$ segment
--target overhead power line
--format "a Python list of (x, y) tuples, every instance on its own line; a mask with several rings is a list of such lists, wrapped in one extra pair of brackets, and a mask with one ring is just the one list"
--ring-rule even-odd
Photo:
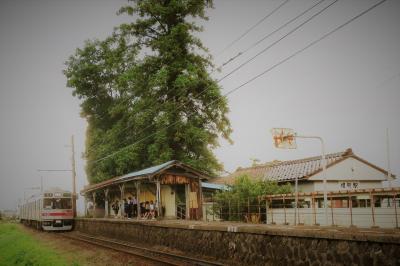
[(250, 50), (265, 40), (273, 35), (277, 32), (284, 28), (288, 25), (302, 16), (312, 9), (320, 4), (327, 0), (321, 0), (319, 1), (304, 11), (288, 21), (282, 25), (278, 28), (266, 35), (262, 38), (251, 45), (249, 47), (238, 53), (220, 66), (219, 68), (223, 67), (234, 61), (234, 60), (243, 55)]
[(260, 24), (264, 21), (271, 16), (286, 4), (291, 0), (285, 0), (285, 1), (281, 3), (281, 4), (266, 15), (256, 23), (249, 28), (243, 33), (238, 37), (235, 39), (219, 52), (218, 52), (216, 56), (218, 56), (225, 52), (225, 51), (231, 47), (245, 36), (249, 33)]
[[(301, 53), (315, 45), (326, 38), (359, 18), (377, 7), (388, 0), (382, 0), (348, 20), (327, 33), (323, 35), (319, 38), (311, 42), (304, 47), (298, 50), (289, 56), (270, 67), (266, 69), (262, 72), (236, 87), (207, 104), (208, 106), (235, 92), (250, 83), (264, 75), (268, 73), (277, 67), (283, 64)], [(92, 163), (96, 163), (112, 157), (117, 154), (155, 135), (158, 132), (155, 132), (129, 145), (124, 147), (119, 150), (112, 153), (99, 159), (92, 161)], [(180, 121), (177, 121), (165, 127), (168, 128), (178, 123)], [(188, 115), (188, 117), (196, 113), (194, 112)]]
[(393, 80), (394, 79), (400, 77), (400, 72), (396, 74), (391, 76), (380, 83), (374, 88), (380, 88), (382, 87)]
[(331, 3), (319, 11), (303, 22), (294, 28), (286, 34), (265, 48), (249, 59), (244, 62), (227, 74), (217, 81), (219, 82), (223, 80), (231, 75), (252, 61), (259, 56), (267, 51), (280, 42), (287, 37), (295, 32), (313, 19), (319, 15), (338, 1), (339, 0), (336, 0)]
[(318, 43), (332, 34), (344, 27), (352, 22), (370, 11), (380, 5), (387, 1), (388, 0), (382, 0), (374, 5), (355, 16), (353, 17), (349, 20), (330, 31), (319, 38), (310, 43), (301, 49), (296, 51), (296, 52), (282, 60), (276, 64), (260, 73), (239, 86), (231, 90), (227, 93), (224, 95), (226, 96), (236, 91), (242, 87), (246, 85), (260, 77), (269, 72), (275, 68), (291, 59), (306, 50)]

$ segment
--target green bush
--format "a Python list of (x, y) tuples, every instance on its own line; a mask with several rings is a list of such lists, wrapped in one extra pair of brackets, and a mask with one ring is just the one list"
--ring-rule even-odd
[[(246, 175), (243, 175), (236, 178), (233, 185), (228, 185), (227, 190), (217, 192), (214, 196), (215, 205), (214, 206), (214, 213), (224, 220), (235, 221), (253, 221), (260, 222), (265, 220), (265, 200), (262, 196), (276, 194), (284, 194), (292, 192), (290, 184), (280, 185), (274, 181), (266, 181), (259, 179), (255, 180)], [(260, 217), (261, 212), (264, 216)]]

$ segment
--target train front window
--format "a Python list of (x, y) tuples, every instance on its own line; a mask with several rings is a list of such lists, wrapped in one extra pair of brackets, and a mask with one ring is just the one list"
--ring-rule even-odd
[(71, 209), (72, 207), (72, 202), (70, 198), (45, 198), (43, 204), (44, 209)]

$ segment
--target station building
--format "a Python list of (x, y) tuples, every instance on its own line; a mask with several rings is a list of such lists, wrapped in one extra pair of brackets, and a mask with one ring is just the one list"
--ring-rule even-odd
[[(85, 214), (96, 218), (109, 217), (124, 217), (124, 200), (130, 197), (137, 199), (137, 217), (140, 217), (141, 213), (140, 203), (153, 201), (159, 217), (169, 219), (189, 219), (196, 220), (201, 219), (203, 214), (202, 207), (203, 198), (202, 189), (202, 183), (211, 178), (207, 174), (183, 163), (175, 160), (138, 171), (129, 173), (125, 175), (112, 178), (102, 182), (86, 186), (80, 193), (85, 199)], [(117, 203), (119, 208), (114, 208)]]
[[(344, 151), (325, 155), (327, 164), (326, 173), (328, 198), (327, 205), (329, 209), (329, 221), (330, 225), (372, 227), (378, 226), (384, 228), (398, 228), (400, 223), (400, 187), (394, 185), (395, 175), (389, 175), (387, 171), (358, 156), (350, 148)], [(260, 165), (244, 168), (239, 168), (233, 173), (227, 176), (215, 178), (209, 182), (220, 184), (233, 184), (237, 177), (245, 175), (254, 180), (271, 180), (283, 184), (290, 183), (293, 193), (296, 180), (298, 181), (298, 211), (295, 210), (295, 193), (276, 195), (265, 195), (268, 207), (263, 209), (266, 214), (266, 224), (296, 224), (296, 220), (300, 224), (312, 225), (324, 223), (324, 188), (323, 183), (324, 179), (321, 155), (297, 160), (283, 161), (275, 161)], [(388, 188), (388, 182), (393, 182), (392, 186)]]
[[(314, 192), (323, 191), (322, 156), (316, 156), (297, 160), (283, 161), (275, 161), (264, 164), (246, 168), (239, 168), (233, 173), (227, 176), (213, 179), (209, 182), (220, 184), (232, 184), (237, 176), (246, 175), (254, 179), (272, 180), (282, 184), (287, 183), (291, 184), (294, 189), (294, 184), (297, 178), (299, 192), (309, 193)], [(343, 151), (326, 155), (327, 169), (326, 168), (327, 184), (327, 191), (370, 189), (383, 188), (383, 181), (394, 181), (394, 175), (389, 176), (387, 171), (377, 166), (358, 156), (350, 148)]]

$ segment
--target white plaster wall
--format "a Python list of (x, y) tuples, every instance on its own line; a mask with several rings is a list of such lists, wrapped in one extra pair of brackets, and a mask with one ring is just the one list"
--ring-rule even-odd
[[(397, 222), (400, 221), (400, 211), (396, 211), (395, 208), (375, 208), (374, 211), (375, 225), (373, 221), (372, 212), (370, 207), (364, 208), (353, 208), (351, 213), (349, 208), (328, 208), (328, 225), (334, 225), (347, 227), (351, 225), (354, 225), (361, 228), (367, 228), (373, 226), (378, 226), (382, 228), (396, 228), (398, 222), (396, 224), (396, 213), (397, 215)], [(277, 224), (283, 224), (287, 223), (292, 226), (295, 222), (295, 213), (293, 208), (279, 209), (281, 208), (269, 208), (267, 215), (267, 223), (270, 224), (273, 222)], [(312, 208), (299, 208), (299, 213), (298, 217), (299, 221), (305, 225), (313, 225), (314, 221), (323, 226), (325, 222), (324, 208), (316, 208), (314, 212)]]
[[(357, 189), (369, 189), (382, 188), (382, 181), (361, 181), (363, 180), (359, 181), (359, 184)], [(329, 180), (331, 181), (327, 181), (327, 191), (331, 191), (348, 190), (346, 189), (340, 188), (339, 181), (335, 181)], [(313, 183), (315, 191), (323, 191), (323, 181), (314, 181)]]
[[(298, 184), (298, 191), (302, 193), (310, 193), (315, 191), (314, 188), (315, 190), (314, 182), (305, 181), (304, 183), (302, 182)], [(295, 191), (295, 184), (293, 181), (291, 184), (290, 182), (293, 192)]]
[[(323, 188), (323, 181), (309, 181), (307, 182), (298, 184), (298, 189), (300, 193), (307, 193), (316, 192), (320, 191), (321, 193), (324, 189)], [(357, 189), (370, 189), (383, 188), (382, 182), (380, 181), (364, 181), (360, 180), (359, 184)], [(340, 187), (340, 182), (335, 180), (331, 180), (327, 181), (327, 191), (332, 191), (347, 190)], [(290, 183), (293, 191), (295, 191), (295, 185), (293, 181), (292, 183)]]
[[(379, 181), (387, 180), (387, 176), (383, 173), (372, 167), (356, 159), (350, 157), (339, 163), (328, 168), (327, 171), (327, 180), (357, 180), (355, 181), (368, 180), (370, 181), (375, 180), (381, 180)], [(323, 180), (322, 172), (320, 172), (312, 177), (308, 180)]]

